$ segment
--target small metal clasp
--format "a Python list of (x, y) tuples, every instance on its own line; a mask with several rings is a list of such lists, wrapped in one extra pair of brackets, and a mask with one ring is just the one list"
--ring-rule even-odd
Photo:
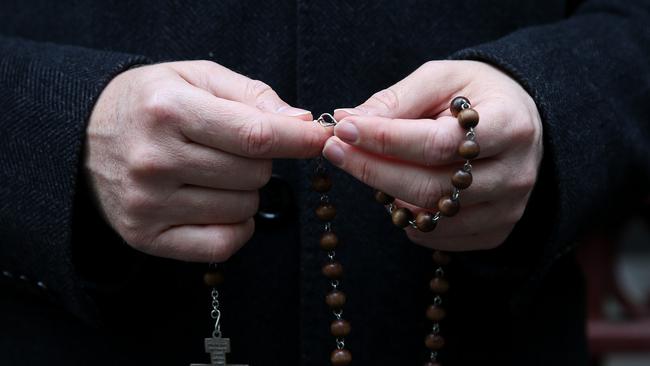
[(325, 127), (330, 127), (335, 126), (338, 122), (331, 114), (327, 113), (323, 113), (314, 121)]

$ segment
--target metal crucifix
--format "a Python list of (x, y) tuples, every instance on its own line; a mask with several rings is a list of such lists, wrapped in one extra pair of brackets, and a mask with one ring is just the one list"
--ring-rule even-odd
[(230, 352), (230, 338), (211, 337), (213, 338), (205, 338), (205, 348), (206, 352), (210, 354), (211, 364), (192, 364), (189, 366), (247, 366), (249, 365), (244, 365), (226, 364), (226, 354)]

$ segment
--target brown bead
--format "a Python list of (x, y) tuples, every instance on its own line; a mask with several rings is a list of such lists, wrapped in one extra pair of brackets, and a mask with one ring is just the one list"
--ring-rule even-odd
[(427, 212), (422, 211), (417, 214), (415, 221), (417, 227), (420, 231), (425, 232), (429, 232), (435, 229), (437, 225), (437, 221), (433, 221), (434, 214)]
[(476, 141), (470, 140), (465, 140), (458, 146), (458, 153), (462, 158), (467, 159), (473, 159), (477, 157), (480, 153), (480, 149), (479, 145)]
[(328, 278), (332, 280), (337, 280), (342, 278), (343, 274), (343, 266), (338, 262), (334, 262), (326, 264), (322, 268), (322, 273)]
[(433, 351), (437, 351), (443, 348), (445, 344), (445, 341), (443, 337), (437, 334), (435, 334), (431, 333), (425, 337), (425, 346), (429, 349)]
[(472, 128), (478, 125), (479, 121), (479, 116), (477, 111), (471, 108), (465, 109), (459, 112), (458, 117), (457, 115), (459, 125), (463, 128), (466, 129)]
[(376, 191), (375, 194), (375, 200), (380, 203), (384, 205), (387, 205), (393, 202), (394, 202), (395, 198), (381, 191)]
[(471, 172), (466, 171), (462, 169), (456, 171), (452, 177), (451, 180), (453, 186), (459, 189), (465, 189), (471, 186), (473, 179)]
[(460, 204), (459, 200), (454, 200), (449, 196), (443, 196), (438, 203), (438, 208), (442, 214), (448, 217), (454, 216), (459, 212), (460, 208)]
[(463, 106), (466, 105), (470, 105), (470, 103), (468, 99), (462, 96), (458, 96), (453, 99), (450, 104), (450, 110), (453, 116), (457, 117), (459, 113), (463, 110)]
[(331, 324), (330, 329), (331, 333), (334, 337), (341, 338), (345, 337), (349, 335), (351, 331), (351, 326), (349, 322), (343, 319), (337, 319), (339, 320), (334, 320)]
[(330, 251), (335, 249), (338, 245), (339, 244), (339, 240), (336, 234), (332, 232), (327, 232), (323, 233), (320, 239), (320, 248), (326, 251)]
[(444, 266), (448, 264), (451, 261), (451, 257), (447, 254), (441, 251), (437, 250), (433, 252), (432, 257), (434, 263), (440, 266)]
[(346, 301), (346, 296), (344, 292), (337, 290), (333, 290), (327, 294), (325, 299), (326, 303), (330, 308), (334, 310), (338, 310), (340, 309), (345, 305)]
[(331, 354), (331, 362), (333, 366), (346, 366), (350, 364), (352, 360), (352, 357), (351, 352), (345, 349), (335, 349)]
[(316, 209), (315, 211), (318, 218), (324, 221), (329, 221), (333, 220), (336, 215), (336, 207), (329, 203), (321, 203)]
[(430, 288), (434, 293), (439, 294), (443, 294), (447, 292), (449, 288), (449, 284), (447, 280), (444, 279), (439, 277), (434, 277), (430, 282)]
[(424, 363), (424, 366), (440, 366), (442, 365), (438, 362), (433, 361), (429, 361)]
[(401, 228), (404, 228), (410, 224), (409, 222), (413, 219), (413, 214), (409, 209), (405, 208), (398, 208), (393, 211), (391, 215), (393, 224)]
[(324, 193), (329, 191), (332, 187), (332, 182), (330, 177), (326, 175), (317, 175), (313, 177), (312, 178), (311, 182), (312, 188), (313, 190), (320, 193)]
[(224, 281), (225, 280), (222, 272), (220, 271), (209, 271), (204, 274), (203, 279), (206, 286), (211, 287), (215, 287), (221, 285)]
[(437, 305), (433, 304), (427, 308), (426, 313), (426, 317), (430, 320), (434, 322), (438, 322), (445, 318), (446, 314), (446, 313), (445, 309)]

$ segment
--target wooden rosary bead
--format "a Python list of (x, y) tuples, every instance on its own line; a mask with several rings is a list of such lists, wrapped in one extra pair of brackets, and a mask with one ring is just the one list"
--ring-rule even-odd
[(203, 279), (206, 286), (211, 287), (216, 287), (222, 284), (223, 284), (224, 280), (225, 280), (222, 272), (220, 271), (209, 271), (204, 274)]
[(453, 99), (450, 104), (450, 111), (454, 117), (457, 117), (459, 113), (463, 110), (463, 106), (466, 105), (470, 105), (470, 103), (468, 99), (462, 96), (458, 96)]
[(409, 209), (405, 208), (398, 208), (393, 211), (391, 215), (393, 224), (401, 228), (404, 228), (408, 226), (413, 218), (413, 214)]
[(453, 186), (459, 189), (465, 189), (471, 186), (473, 179), (471, 172), (466, 171), (462, 169), (456, 171), (452, 177), (451, 180)]
[(329, 221), (333, 220), (336, 215), (336, 208), (332, 204), (323, 202), (317, 207), (315, 211), (318, 218), (323, 221)]
[(445, 341), (443, 337), (437, 334), (431, 333), (425, 337), (425, 346), (432, 351), (437, 351), (443, 348), (445, 343)]
[(331, 354), (331, 362), (333, 366), (346, 366), (350, 364), (352, 360), (352, 357), (351, 352), (345, 349), (335, 349)]
[(332, 322), (330, 328), (331, 334), (335, 337), (339, 338), (343, 338), (349, 335), (351, 331), (351, 326), (349, 322), (343, 319), (337, 319)]
[(439, 294), (443, 294), (447, 292), (449, 288), (449, 284), (448, 281), (443, 278), (438, 277), (434, 277), (430, 282), (430, 288), (434, 293)]
[(465, 109), (459, 112), (457, 116), (458, 122), (461, 127), (465, 129), (469, 129), (477, 126), (479, 122), (479, 116), (477, 111), (471, 108)]
[(434, 322), (439, 322), (446, 317), (446, 313), (445, 309), (438, 305), (432, 304), (427, 308), (426, 313), (426, 317), (430, 320)]
[(437, 250), (433, 252), (432, 257), (434, 263), (440, 266), (445, 266), (449, 264), (451, 260), (451, 257), (447, 254), (441, 251)]
[(473, 140), (465, 140), (458, 146), (458, 154), (463, 158), (468, 160), (476, 158), (480, 153), (480, 148), (477, 142)]
[(333, 290), (327, 294), (325, 300), (327, 305), (333, 310), (339, 310), (345, 305), (346, 301), (346, 296), (344, 292), (337, 290)]
[(313, 177), (312, 176), (311, 186), (312, 184), (312, 189), (317, 192), (322, 193), (328, 192), (332, 187), (332, 182), (330, 177), (326, 175), (317, 175)]
[(393, 202), (394, 202), (395, 198), (381, 191), (376, 191), (375, 194), (375, 200), (380, 203), (384, 205), (387, 205)]
[(332, 232), (327, 232), (323, 233), (320, 239), (320, 248), (326, 251), (331, 251), (335, 249), (338, 245), (339, 244), (339, 240), (336, 234)]
[(449, 196), (443, 196), (438, 203), (438, 208), (443, 215), (449, 217), (456, 215), (460, 209), (460, 204), (459, 200), (454, 200)]
[(437, 225), (437, 221), (433, 221), (434, 215), (433, 213), (423, 211), (418, 213), (415, 220), (416, 225), (419, 230), (423, 232), (430, 232), (435, 229)]
[(331, 280), (338, 280), (342, 278), (343, 276), (343, 266), (338, 262), (331, 262), (333, 263), (328, 263), (322, 267), (322, 272), (324, 276)]

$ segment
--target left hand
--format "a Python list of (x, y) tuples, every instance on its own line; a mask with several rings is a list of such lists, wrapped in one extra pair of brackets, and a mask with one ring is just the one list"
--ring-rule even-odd
[(517, 82), (504, 73), (487, 64), (474, 61), (433, 61), (425, 64), (396, 84), (375, 94), (357, 108), (336, 110), (335, 117), (341, 122), (334, 128), (335, 135), (327, 141), (323, 154), (331, 162), (370, 186), (397, 198), (396, 205), (410, 209), (415, 214), (423, 210), (435, 211), (440, 197), (452, 191), (450, 176), (463, 165), (464, 160), (457, 155), (457, 148), (466, 133), (449, 111), (449, 102), (456, 96), (466, 96), (481, 119), (475, 130), (481, 150), (479, 157), (472, 161), (473, 185), (461, 191), (460, 200), (462, 208), (456, 216), (443, 218), (433, 232), (423, 233), (410, 227), (406, 227), (407, 235), (413, 242), (436, 249), (458, 251), (495, 248), (504, 242), (522, 216), (536, 181), (543, 154), (541, 118), (533, 99)]

